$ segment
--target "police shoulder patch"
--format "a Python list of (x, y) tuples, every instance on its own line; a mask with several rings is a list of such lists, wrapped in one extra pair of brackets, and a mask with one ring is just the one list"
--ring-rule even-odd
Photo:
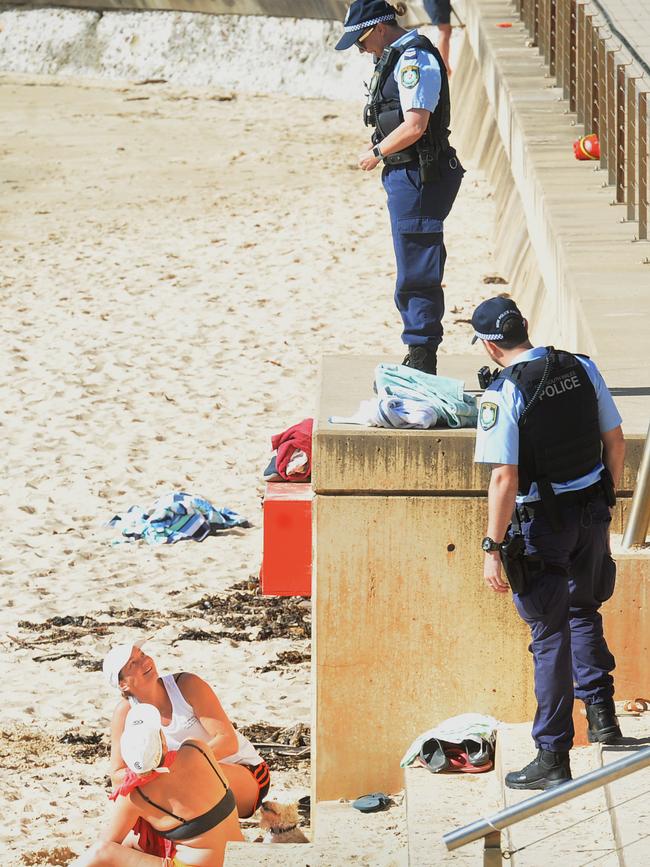
[(484, 431), (490, 430), (496, 424), (498, 416), (498, 404), (488, 401), (483, 401), (480, 406), (479, 416), (479, 420), (481, 427)]
[(414, 65), (405, 65), (401, 71), (401, 82), (404, 87), (409, 89), (413, 88), (418, 84), (420, 77), (420, 71), (418, 66)]

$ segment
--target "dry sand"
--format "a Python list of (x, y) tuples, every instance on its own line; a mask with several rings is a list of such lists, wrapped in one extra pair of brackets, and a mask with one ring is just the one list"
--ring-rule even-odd
[[(308, 651), (308, 608), (289, 607), (278, 636), (264, 641), (173, 641), (190, 629), (218, 632), (222, 626), (189, 605), (256, 575), (260, 565), (262, 470), (268, 459), (270, 435), (315, 412), (319, 359), (323, 353), (376, 353), (393, 359), (401, 354), (400, 322), (392, 300), (394, 262), (379, 173), (364, 175), (355, 166), (365, 140), (358, 102), (340, 103), (182, 89), (166, 84), (71, 83), (14, 77), (0, 79), (2, 186), (0, 216), (3, 245), (2, 432), (6, 462), (3, 516), (1, 675), (4, 687), (1, 729), (0, 839), (5, 865), (64, 863), (94, 837), (105, 802), (107, 727), (114, 700), (96, 668), (109, 643), (157, 630), (151, 646), (162, 670), (194, 670), (213, 684), (235, 723), (286, 726), (310, 722), (310, 676), (307, 662), (259, 672), (283, 650)], [(470, 169), (448, 225), (446, 352), (466, 350), (470, 310), (494, 289), (480, 279), (492, 270), (489, 241), (493, 216), (490, 191), (481, 175)], [(151, 548), (142, 543), (113, 546), (104, 524), (114, 513), (173, 489), (186, 489), (244, 513), (255, 525), (197, 543)], [(275, 775), (271, 796), (304, 794), (309, 784), (307, 764)], [(385, 814), (382, 864), (400, 863), (402, 839), (392, 814)], [(29, 625), (54, 617), (73, 617), (39, 632)], [(241, 604), (253, 636), (261, 619)], [(351, 856), (364, 850), (358, 839), (350, 842)], [(61, 847), (53, 861), (44, 853)]]

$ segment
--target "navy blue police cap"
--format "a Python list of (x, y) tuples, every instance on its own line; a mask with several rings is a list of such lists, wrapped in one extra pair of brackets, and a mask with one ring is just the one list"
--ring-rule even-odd
[(396, 10), (383, 0), (354, 0), (350, 6), (344, 22), (344, 34), (336, 45), (336, 50), (344, 50), (352, 47), (360, 36), (371, 27), (377, 24), (395, 20), (396, 16)]
[(524, 319), (515, 302), (509, 298), (498, 296), (481, 303), (475, 310), (470, 321), (475, 332), (471, 342), (475, 343), (479, 339), (497, 342), (505, 338), (502, 330), (505, 321), (514, 317), (518, 319), (524, 328)]

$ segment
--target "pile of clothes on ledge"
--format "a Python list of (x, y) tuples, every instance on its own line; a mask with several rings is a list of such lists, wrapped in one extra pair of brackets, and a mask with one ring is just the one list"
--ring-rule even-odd
[(403, 429), (428, 429), (438, 427), (460, 428), (476, 426), (477, 418), (476, 396), (464, 391), (464, 382), (453, 378), (424, 373), (410, 367), (398, 364), (381, 363), (375, 368), (374, 387), (375, 397), (363, 401), (354, 415), (348, 417), (340, 416), (330, 416), (329, 421), (334, 424), (350, 424), (375, 427)]

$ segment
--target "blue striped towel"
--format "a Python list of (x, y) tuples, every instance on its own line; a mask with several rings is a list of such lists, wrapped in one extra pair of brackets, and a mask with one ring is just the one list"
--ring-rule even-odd
[(158, 498), (150, 508), (146, 510), (137, 505), (130, 507), (127, 512), (115, 515), (107, 524), (112, 527), (118, 527), (125, 538), (117, 541), (131, 541), (143, 539), (152, 545), (171, 544), (184, 539), (190, 539), (200, 542), (215, 531), (238, 526), (248, 526), (248, 521), (237, 513), (227, 507), (215, 508), (207, 499), (184, 492), (171, 492)]

